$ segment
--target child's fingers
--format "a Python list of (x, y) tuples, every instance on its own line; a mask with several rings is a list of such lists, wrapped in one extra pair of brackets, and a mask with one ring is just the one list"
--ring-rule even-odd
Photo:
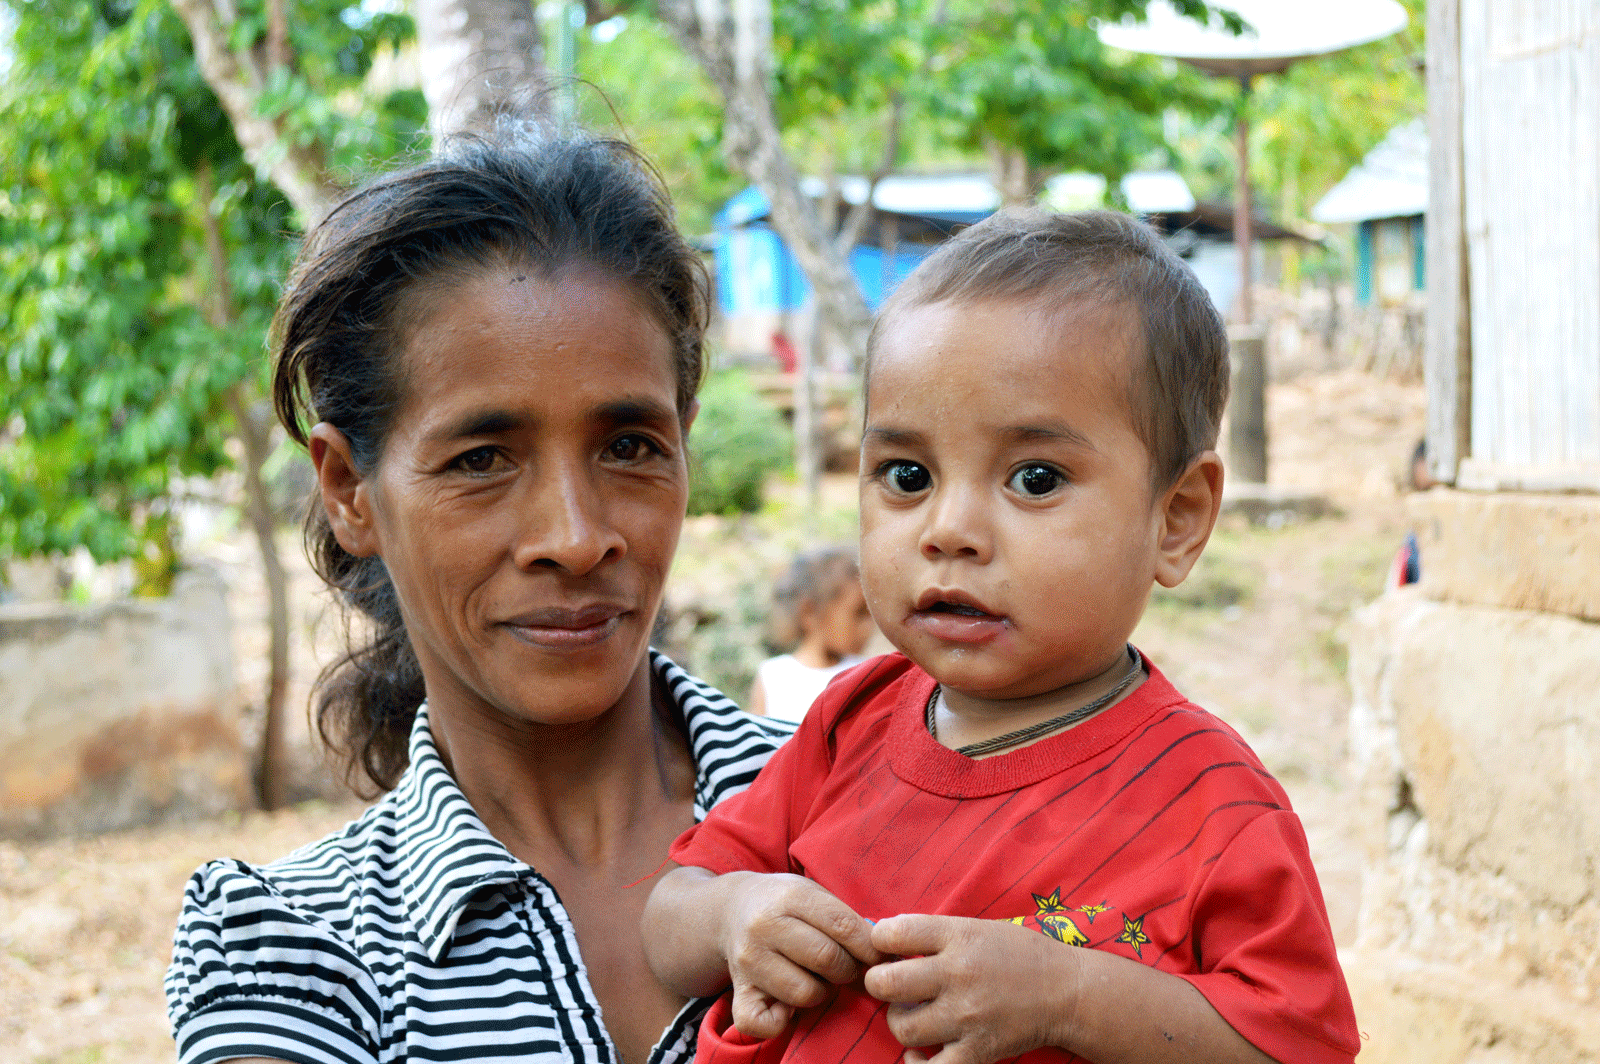
[[(795, 914), (829, 939), (852, 958), (864, 965), (879, 963), (885, 958), (873, 945), (872, 926), (852, 909), (830, 893), (819, 887), (809, 893)], [(849, 974), (834, 982), (847, 982), (855, 977), (855, 966), (851, 964)]]
[(765, 1039), (777, 1036), (786, 1028), (793, 1013), (793, 1008), (767, 995), (754, 986), (746, 984), (735, 987), (731, 1011), (734, 1024), (742, 1034), (752, 1038)]
[(922, 914), (902, 914), (881, 920), (871, 928), (871, 943), (880, 953), (892, 956), (921, 956), (939, 953), (948, 945), (953, 935), (959, 933), (960, 918)]
[(902, 1046), (911, 1047), (949, 1046), (962, 1040), (965, 1032), (964, 1025), (951, 1015), (951, 1011), (935, 1001), (913, 1005), (895, 1004), (886, 1010), (886, 1021), (891, 1033)]
[(820, 1004), (827, 996), (827, 985), (808, 969), (796, 963), (782, 952), (763, 952), (730, 965), (730, 972), (736, 990), (747, 986), (770, 998), (788, 1005), (804, 1008)]
[(932, 1000), (942, 987), (937, 965), (932, 959), (919, 957), (876, 965), (867, 971), (864, 982), (865, 988), (870, 995), (881, 1001), (897, 1004), (913, 1004)]

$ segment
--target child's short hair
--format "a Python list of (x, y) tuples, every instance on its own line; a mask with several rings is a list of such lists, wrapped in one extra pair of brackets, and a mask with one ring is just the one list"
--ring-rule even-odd
[(856, 552), (849, 547), (836, 546), (817, 549), (798, 554), (773, 589), (773, 606), (768, 623), (768, 640), (775, 650), (790, 651), (800, 644), (804, 634), (800, 629), (799, 615), (803, 604), (808, 602), (817, 608), (826, 605), (852, 580), (860, 579)]
[(1155, 481), (1161, 488), (1173, 483), (1197, 454), (1215, 446), (1229, 387), (1228, 341), (1221, 317), (1191, 269), (1146, 224), (1119, 212), (1101, 210), (1061, 213), (1034, 208), (1002, 211), (954, 236), (922, 263), (883, 305), (868, 343), (868, 371), (884, 325), (902, 308), (954, 300), (1042, 298), (1057, 306), (1079, 301), (1104, 307), (1124, 303), (1138, 309), (1145, 356), (1135, 364), (1129, 384), (1133, 423), (1151, 456)]

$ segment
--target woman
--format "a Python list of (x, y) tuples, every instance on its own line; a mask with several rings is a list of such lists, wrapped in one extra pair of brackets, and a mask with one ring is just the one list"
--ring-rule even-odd
[(632, 149), (607, 140), (517, 145), (467, 140), (439, 159), (383, 179), (346, 200), (307, 241), (279, 311), (275, 399), (288, 433), (309, 448), (321, 492), (306, 532), (319, 573), (370, 622), (371, 639), (326, 675), (317, 706), (321, 729), (386, 796), (344, 831), (263, 868), (225, 860), (203, 866), (190, 882), (166, 984), (181, 1061), (559, 1060), (669, 1062), (692, 1052), (697, 1009), (663, 989), (644, 966), (638, 917), (673, 839), (709, 806), (746, 785), (788, 728), (752, 719), (646, 646), (687, 504), (685, 439), (694, 414), (708, 304), (703, 267), (674, 227), (664, 192)]

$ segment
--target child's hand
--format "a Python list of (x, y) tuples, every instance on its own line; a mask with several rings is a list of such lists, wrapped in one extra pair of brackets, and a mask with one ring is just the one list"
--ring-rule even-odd
[(813, 881), (790, 874), (734, 873), (740, 877), (728, 902), (723, 950), (733, 988), (732, 1017), (740, 1032), (754, 1038), (771, 1038), (784, 1030), (796, 1009), (820, 1004), (828, 995), (826, 981), (841, 985), (857, 979), (862, 967), (885, 959), (872, 945), (870, 924)]
[[(928, 915), (900, 915), (881, 921), (872, 928), (872, 944), (882, 953), (910, 958), (877, 965), (866, 972), (865, 987), (871, 995), (892, 1005), (886, 1018), (891, 1032), (906, 1047), (944, 1046), (932, 1059), (932, 1064), (986, 1064), (1056, 1043), (1061, 1020), (1069, 1020), (1077, 982), (1078, 950), (1004, 921)], [(907, 1049), (906, 1064), (921, 1064), (926, 1058), (915, 1049)]]

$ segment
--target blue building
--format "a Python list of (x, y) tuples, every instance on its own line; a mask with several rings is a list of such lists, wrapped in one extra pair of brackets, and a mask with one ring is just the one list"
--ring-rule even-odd
[[(987, 178), (968, 175), (948, 176), (890, 176), (880, 182), (873, 196), (872, 214), (863, 230), (862, 242), (851, 250), (850, 261), (864, 296), (873, 309), (958, 225), (976, 223), (997, 208), (1000, 198)], [(759, 188), (750, 187), (732, 197), (714, 219), (713, 247), (720, 310), (729, 318), (752, 314), (786, 314), (802, 311), (811, 300), (811, 289), (795, 256), (771, 226), (769, 204)], [(868, 181), (849, 176), (840, 180), (835, 211), (842, 218), (865, 198)], [(818, 178), (802, 180), (802, 192), (819, 201), (826, 195), (826, 185)]]
[[(737, 361), (764, 361), (772, 356), (780, 335), (793, 344), (808, 342), (811, 328), (811, 288), (795, 256), (770, 224), (770, 206), (760, 190), (752, 186), (732, 197), (715, 217), (712, 241), (719, 308), (723, 319), (722, 348)], [(909, 273), (958, 227), (981, 221), (999, 207), (1000, 195), (986, 175), (894, 175), (881, 180), (873, 194), (872, 211), (849, 260), (867, 304), (875, 310)], [(1133, 211), (1152, 216), (1195, 206), (1187, 186), (1175, 172), (1129, 174), (1120, 188)], [(1098, 205), (1104, 198), (1104, 179), (1071, 173), (1053, 180), (1042, 198), (1047, 205), (1068, 208)], [(832, 209), (841, 220), (866, 197), (868, 182), (862, 177), (841, 178)], [(820, 178), (803, 178), (801, 191), (816, 201), (824, 200), (828, 188)]]
[(1356, 302), (1362, 306), (1399, 304), (1425, 291), (1425, 256), (1424, 219), (1428, 203), (1428, 135), (1424, 122), (1420, 119), (1397, 127), (1313, 207), (1312, 218), (1326, 225), (1354, 224)]

